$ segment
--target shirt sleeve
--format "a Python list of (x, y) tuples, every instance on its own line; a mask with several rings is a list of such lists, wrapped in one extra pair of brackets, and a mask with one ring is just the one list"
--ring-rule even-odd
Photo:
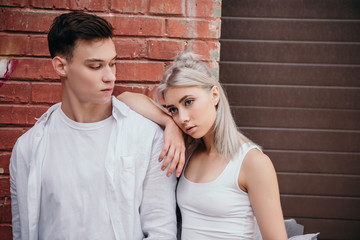
[(12, 219), (12, 223), (13, 239), (16, 240), (21, 239), (20, 214), (19, 208), (18, 204), (16, 182), (16, 172), (17, 168), (16, 167), (16, 163), (18, 162), (19, 154), (18, 146), (18, 142), (17, 142), (14, 147), (11, 156), (9, 169), (10, 173), (10, 185), (11, 199)]
[(142, 228), (145, 238), (143, 239), (164, 239), (168, 240), (172, 239), (176, 239), (177, 226), (176, 219), (176, 201), (175, 196), (176, 178), (174, 173), (170, 178), (166, 176), (166, 170), (162, 172), (161, 167), (162, 163), (158, 161), (158, 158), (163, 146), (163, 131), (158, 127), (152, 143), (151, 157), (145, 179), (143, 191), (143, 198), (140, 209), (140, 213)]

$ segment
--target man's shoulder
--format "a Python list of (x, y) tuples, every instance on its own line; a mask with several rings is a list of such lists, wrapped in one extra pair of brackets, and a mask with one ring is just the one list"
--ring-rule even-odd
[(117, 99), (116, 98), (117, 103), (113, 105), (115, 106), (114, 107), (124, 115), (124, 116), (123, 120), (128, 122), (130, 128), (134, 128), (139, 130), (142, 131), (146, 130), (149, 131), (149, 130), (156, 131), (162, 131), (161, 127), (159, 125), (145, 117), (131, 109), (131, 108), (124, 103)]
[[(33, 146), (34, 146), (36, 136), (36, 132), (38, 132), (39, 126), (35, 125), (18, 138), (12, 150), (12, 155), (11, 162), (17, 161), (15, 162), (17, 162), (21, 160), (23, 164), (27, 165), (31, 159), (30, 156), (32, 156), (32, 152), (34, 148)], [(21, 158), (15, 157), (13, 156), (22, 156)]]
[(59, 104), (56, 104), (52, 106), (44, 113), (38, 118), (36, 123), (22, 135), (17, 139), (17, 142), (15, 147), (25, 149), (27, 145), (28, 146), (32, 146), (32, 145), (36, 138), (42, 137), (44, 131), (44, 127), (50, 116), (52, 112), (54, 112), (59, 106)]
[(17, 139), (17, 144), (19, 148), (19, 146), (30, 145), (32, 143), (36, 136), (36, 134), (41, 128), (39, 124), (36, 124), (29, 129), (22, 135)]

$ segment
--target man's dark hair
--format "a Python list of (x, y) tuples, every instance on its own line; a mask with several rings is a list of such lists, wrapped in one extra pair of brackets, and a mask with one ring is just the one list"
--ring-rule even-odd
[(68, 60), (71, 60), (73, 51), (77, 40), (90, 40), (110, 38), (113, 36), (113, 27), (109, 22), (102, 18), (98, 16), (81, 12), (72, 12), (63, 14), (55, 18), (48, 35), (48, 44), (51, 57), (54, 58), (58, 54), (64, 55)]

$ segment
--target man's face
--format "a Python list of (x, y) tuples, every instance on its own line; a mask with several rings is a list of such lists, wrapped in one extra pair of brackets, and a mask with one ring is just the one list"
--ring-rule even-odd
[(78, 40), (72, 54), (73, 56), (71, 60), (66, 60), (65, 73), (65, 78), (63, 81), (63, 90), (67, 92), (64, 96), (68, 97), (70, 102), (76, 102), (80, 104), (104, 104), (110, 102), (112, 93), (114, 88), (116, 68), (115, 64), (116, 56), (115, 46), (111, 38), (106, 39), (99, 39), (90, 41)]

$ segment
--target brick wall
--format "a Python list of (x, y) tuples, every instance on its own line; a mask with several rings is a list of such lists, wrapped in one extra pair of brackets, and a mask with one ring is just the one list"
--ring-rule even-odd
[(114, 39), (118, 53), (117, 76), (115, 95), (125, 90), (140, 92), (150, 95), (161, 78), (167, 66), (179, 52), (190, 49), (199, 54), (207, 61), (217, 75), (220, 50), (219, 40), (220, 30), (221, 0), (98, 0), (84, 1), (56, 0), (52, 1), (38, 0), (0, 0), (0, 60), (9, 59), (15, 59), (19, 62), (11, 77), (0, 79), (0, 233), (1, 239), (11, 239), (11, 203), (9, 187), (9, 161), (11, 150), (17, 138), (21, 135), (35, 123), (34, 117), (38, 117), (51, 105), (61, 100), (61, 85), (52, 67), (47, 46), (46, 35), (54, 17), (65, 12), (77, 10), (84, 10), (104, 17), (112, 23), (115, 28), (115, 35)]

